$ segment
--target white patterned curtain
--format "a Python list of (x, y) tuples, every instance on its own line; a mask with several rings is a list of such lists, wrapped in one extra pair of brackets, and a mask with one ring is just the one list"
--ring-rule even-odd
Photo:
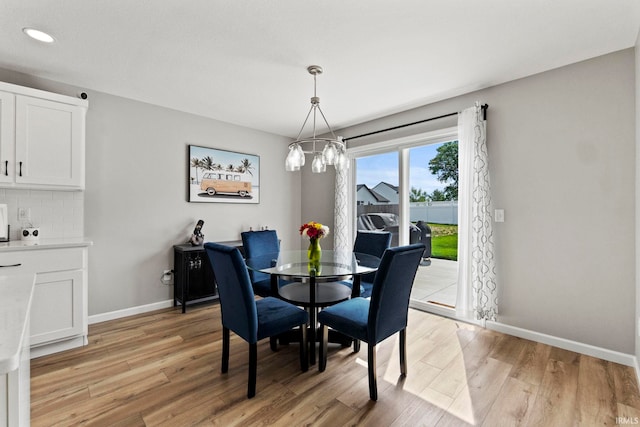
[(459, 215), (458, 270), (458, 293), (456, 305), (457, 315), (461, 317), (474, 318), (483, 322), (487, 320), (495, 321), (498, 311), (497, 293), (491, 209), (491, 198), (486, 139), (486, 123), (483, 119), (481, 105), (477, 102), (474, 107), (466, 109), (458, 115), (459, 165)]
[(334, 238), (334, 250), (348, 250), (351, 244), (348, 232), (348, 211), (347, 200), (348, 196), (347, 179), (348, 170), (345, 168), (336, 168), (335, 181), (334, 226), (333, 234)]

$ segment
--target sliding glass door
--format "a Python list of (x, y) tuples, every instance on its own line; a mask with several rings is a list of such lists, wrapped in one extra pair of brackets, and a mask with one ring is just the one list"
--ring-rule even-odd
[(455, 308), (457, 281), (457, 146), (455, 128), (443, 131), (360, 148), (350, 151), (355, 166), (352, 170), (351, 183), (354, 235), (357, 230), (390, 231), (392, 235), (391, 246), (422, 242), (427, 246), (422, 263), (418, 271), (411, 296), (411, 305), (416, 308), (447, 314)]

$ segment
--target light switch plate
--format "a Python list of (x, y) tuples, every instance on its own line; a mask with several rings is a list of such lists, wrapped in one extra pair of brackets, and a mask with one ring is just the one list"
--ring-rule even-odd
[(496, 209), (494, 214), (494, 218), (495, 222), (504, 222), (505, 217), (504, 216), (504, 210), (502, 209)]

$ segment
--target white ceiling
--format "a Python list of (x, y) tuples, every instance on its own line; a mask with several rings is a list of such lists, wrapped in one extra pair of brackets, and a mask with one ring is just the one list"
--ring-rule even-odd
[[(153, 0), (2, 0), (0, 7), (0, 67), (85, 88), (185, 111), (277, 134), (295, 137), (306, 115), (313, 90), (313, 78), (305, 69), (310, 64), (322, 65), (325, 74), (318, 76), (318, 95), (330, 125), (335, 129), (633, 46), (640, 27), (640, 0), (315, 0)], [(32, 40), (23, 35), (22, 27), (33, 27), (49, 32), (57, 41), (49, 46)]]

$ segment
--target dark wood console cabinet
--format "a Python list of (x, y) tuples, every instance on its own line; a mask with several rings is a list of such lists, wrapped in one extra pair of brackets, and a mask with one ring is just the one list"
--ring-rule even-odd
[[(180, 304), (182, 307), (182, 312), (186, 313), (186, 306), (208, 301), (217, 301), (219, 297), (212, 268), (203, 246), (193, 246), (189, 244), (174, 245), (174, 307)], [(242, 253), (242, 241), (229, 241), (217, 243), (238, 247)]]

